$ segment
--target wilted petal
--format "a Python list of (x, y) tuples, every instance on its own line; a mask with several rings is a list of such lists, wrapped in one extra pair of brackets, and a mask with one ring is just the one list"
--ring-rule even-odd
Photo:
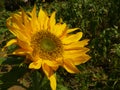
[(65, 59), (64, 62), (63, 67), (70, 73), (79, 73), (80, 72), (76, 67), (70, 60), (71, 59)]

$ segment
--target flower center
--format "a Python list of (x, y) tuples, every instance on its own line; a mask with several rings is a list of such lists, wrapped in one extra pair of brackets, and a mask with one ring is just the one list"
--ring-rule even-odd
[(41, 31), (39, 32), (38, 32), (32, 36), (31, 45), (33, 49), (33, 54), (39, 55), (40, 58), (49, 60), (53, 60), (61, 56), (62, 56), (63, 51), (63, 47), (60, 39), (53, 34), (48, 31)]
[(51, 51), (55, 50), (56, 46), (56, 45), (55, 41), (54, 41), (49, 38), (43, 38), (40, 43), (41, 47), (42, 50), (47, 51)]

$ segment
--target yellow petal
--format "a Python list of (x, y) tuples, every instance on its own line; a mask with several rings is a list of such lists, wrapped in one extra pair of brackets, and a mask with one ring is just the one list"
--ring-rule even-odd
[(78, 34), (73, 34), (66, 37), (62, 39), (62, 43), (65, 44), (69, 44), (77, 41), (81, 39), (83, 33), (81, 32), (76, 33)]
[(12, 23), (16, 24), (20, 29), (21, 27), (21, 31), (24, 30), (25, 26), (24, 28), (23, 22), (24, 24), (23, 20), (21, 20), (21, 21), (20, 23), (20, 18), (22, 19), (22, 17), (21, 17), (17, 18), (19, 17), (16, 17), (16, 15), (13, 15), (11, 19)]
[(44, 60), (44, 63), (51, 67), (55, 72), (58, 68), (60, 66), (58, 65), (60, 64), (54, 61), (46, 60)]
[(31, 13), (32, 18), (31, 19), (31, 25), (33, 30), (33, 34), (39, 31), (40, 29), (40, 25), (39, 25), (36, 13), (36, 5), (34, 5), (34, 7)]
[(48, 64), (42, 63), (42, 67), (44, 72), (48, 78), (53, 74), (53, 72), (52, 68), (47, 65)]
[[(85, 48), (83, 48), (76, 50), (68, 50), (64, 51), (63, 55), (65, 59), (66, 58), (75, 58), (78, 57), (83, 54), (84, 54), (89, 51), (89, 49), (84, 47)], [(72, 57), (71, 56), (72, 54)]]
[(84, 40), (76, 42), (70, 44), (64, 45), (64, 49), (67, 50), (77, 50), (82, 48), (80, 47), (83, 47), (87, 45), (89, 40), (87, 39)]
[(22, 22), (22, 17), (21, 19), (22, 12), (21, 11), (19, 12), (14, 14), (9, 18), (16, 17), (18, 19), (19, 23)]
[(27, 16), (27, 15), (22, 8), (22, 12), (16, 13), (18, 14), (14, 14), (10, 17), (12, 18), (8, 18), (11, 20), (11, 24), (8, 24), (11, 26), (20, 30), (21, 33), (25, 33), (23, 34), (27, 37), (29, 37), (30, 32), (31, 34), (30, 23), (29, 16)]
[(23, 9), (22, 10), (22, 15), (23, 23), (25, 27), (24, 33), (28, 36), (27, 37), (31, 38), (30, 37), (32, 33), (32, 28), (30, 22), (30, 18), (29, 20), (30, 17), (25, 13)]
[(22, 16), (23, 24), (26, 26), (27, 23), (29, 22), (26, 14), (22, 8)]
[(47, 30), (48, 27), (48, 23), (49, 19), (47, 15), (42, 9), (43, 8), (41, 8), (38, 14), (38, 21), (40, 25), (40, 29), (43, 30)]
[(63, 23), (63, 19), (61, 18), (60, 17), (59, 23)]
[(15, 39), (11, 39), (8, 43), (7, 41), (6, 47), (10, 46), (11, 45), (16, 43), (18, 41)]
[(35, 62), (30, 63), (29, 68), (32, 69), (40, 69), (41, 68), (42, 60), (40, 59)]
[(58, 64), (54, 61), (46, 60), (44, 60), (44, 63), (50, 66), (55, 66), (55, 64)]
[(52, 89), (52, 90), (56, 90), (56, 77), (52, 69), (51, 70), (51, 66), (50, 68), (47, 64), (43, 63), (42, 66), (43, 70), (47, 77), (50, 81), (50, 85)]
[(50, 32), (53, 32), (56, 36), (60, 37), (64, 32), (66, 28), (67, 24), (66, 26), (66, 23), (62, 24), (57, 24), (55, 25), (53, 30)]
[(17, 42), (17, 43), (21, 48), (26, 50), (30, 51), (34, 50), (30, 47), (30, 42), (25, 41), (27, 42), (23, 41), (22, 41), (18, 39)]
[(64, 62), (63, 67), (70, 73), (79, 73), (79, 71), (73, 63), (73, 61), (72, 63), (70, 59), (65, 59)]
[(90, 56), (86, 54), (83, 54), (78, 57), (73, 59), (72, 60), (75, 65), (79, 65), (88, 61), (91, 57)]
[(56, 75), (54, 74), (49, 77), (50, 83), (50, 87), (51, 85), (52, 90), (56, 90)]
[(17, 43), (17, 40), (16, 39), (12, 39), (8, 42), (7, 43), (2, 49), (3, 52), (5, 48), (13, 44)]
[(53, 30), (54, 26), (55, 26), (56, 22), (55, 16), (56, 12), (53, 12), (50, 18), (49, 26), (50, 30)]
[[(30, 35), (29, 34), (31, 33), (31, 29), (29, 27), (30, 27), (30, 23), (28, 19), (28, 17), (25, 12), (22, 10), (22, 13), (20, 15), (14, 14), (10, 20), (11, 20), (11, 24), (9, 23), (9, 26), (13, 27), (13, 28), (16, 28), (16, 29), (14, 29), (14, 31), (19, 31), (19, 33), (23, 34), (22, 36), (24, 35), (24, 37), (26, 36), (26, 38), (30, 38)], [(29, 23), (29, 26), (28, 26)], [(21, 15), (21, 16), (20, 16)]]
[(74, 28), (73, 29), (69, 29), (68, 28), (67, 33), (70, 33), (79, 29), (80, 28)]
[(16, 27), (12, 26), (11, 25), (11, 20), (12, 19), (8, 18), (6, 24), (10, 31), (11, 32), (19, 39), (27, 41), (28, 39), (24, 34), (24, 32), (23, 34), (21, 30), (24, 28), (20, 29)]
[(18, 49), (14, 51), (13, 54), (18, 55), (25, 55), (29, 52), (23, 49)]

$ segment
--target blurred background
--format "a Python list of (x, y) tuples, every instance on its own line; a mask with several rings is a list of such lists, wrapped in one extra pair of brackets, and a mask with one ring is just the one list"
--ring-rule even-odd
[[(5, 45), (7, 41), (14, 37), (8, 30), (6, 26), (6, 20), (11, 14), (20, 10), (20, 7), (22, 7), (27, 11), (31, 10), (36, 2), (37, 7), (37, 11), (42, 6), (49, 14), (54, 11), (57, 11), (57, 14), (56, 18), (58, 21), (61, 17), (62, 18), (64, 23), (65, 21), (71, 29), (72, 28), (79, 27), (80, 29), (84, 34), (82, 39), (90, 39), (89, 45), (86, 47), (90, 47), (90, 52), (88, 54), (92, 57), (87, 63), (79, 65), (78, 68), (80, 69), (81, 73), (73, 75), (68, 73), (63, 69), (60, 68), (57, 72), (58, 82), (57, 80), (58, 84), (57, 90), (120, 90), (120, 0), (0, 0), (0, 49)], [(7, 62), (6, 58), (2, 57), (4, 53), (12, 52), (14, 50), (15, 46), (10, 46), (6, 52), (1, 52), (0, 55), (0, 90), (7, 90), (7, 88), (9, 88), (14, 85), (20, 85), (26, 89), (30, 90), (34, 89), (30, 89), (32, 81), (31, 80), (27, 71), (29, 71), (27, 69), (23, 69), (23, 68), (16, 69), (16, 67), (12, 66), (11, 65), (10, 61), (14, 61), (14, 64), (17, 64), (22, 61), (24, 57), (20, 58), (21, 57), (17, 57), (18, 61), (12, 59), (16, 59), (16, 57), (10, 57), (8, 58), (9, 62)], [(50, 89), (45, 86), (42, 90), (48, 90)]]

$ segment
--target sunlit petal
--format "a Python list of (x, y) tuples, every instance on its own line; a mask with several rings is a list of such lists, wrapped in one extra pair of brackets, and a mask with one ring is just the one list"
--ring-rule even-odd
[(52, 90), (56, 90), (56, 82), (57, 84), (56, 79), (56, 75), (54, 74), (49, 77), (50, 83), (50, 87), (51, 85)]
[(70, 35), (62, 39), (63, 44), (69, 44), (75, 42), (76, 42), (81, 39), (82, 35), (82, 32), (78, 32), (77, 34)]
[(8, 42), (7, 43), (3, 48), (2, 50), (3, 52), (5, 48), (13, 44), (17, 43), (17, 40), (16, 39), (12, 39)]
[(29, 68), (32, 69), (40, 69), (41, 68), (42, 60), (40, 59), (34, 62), (30, 63)]
[(39, 25), (41, 30), (47, 30), (48, 28), (48, 23), (49, 19), (47, 15), (42, 9), (43, 8), (41, 8), (38, 14), (38, 21), (40, 24)]
[(50, 30), (53, 30), (54, 27), (56, 22), (55, 16), (56, 12), (53, 12), (50, 18), (49, 27)]

